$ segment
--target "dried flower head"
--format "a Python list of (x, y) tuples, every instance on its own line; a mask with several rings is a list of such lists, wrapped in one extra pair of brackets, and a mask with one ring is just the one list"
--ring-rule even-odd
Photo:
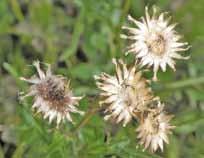
[(103, 118), (106, 120), (111, 118), (112, 119), (118, 123), (122, 121), (123, 121), (123, 126), (124, 126), (131, 120), (134, 115), (135, 112), (139, 111), (143, 111), (147, 107), (146, 106), (153, 98), (150, 88), (147, 88), (147, 81), (141, 76), (141, 72), (136, 70), (136, 66), (134, 66), (128, 69), (125, 63), (121, 60), (117, 61), (113, 58), (113, 62), (115, 65), (116, 71), (116, 75), (112, 76), (109, 75), (105, 73), (103, 73), (99, 76), (94, 76), (97, 81), (96, 83), (99, 89), (103, 91), (100, 95), (105, 98), (104, 100), (99, 103), (108, 105), (107, 109), (104, 112), (108, 114)]
[(30, 96), (34, 96), (34, 103), (32, 107), (37, 109), (37, 112), (41, 112), (44, 116), (44, 119), (49, 118), (49, 122), (51, 123), (55, 118), (58, 126), (61, 121), (65, 120), (65, 118), (71, 122), (73, 122), (71, 117), (70, 114), (71, 112), (76, 113), (83, 114), (83, 112), (78, 110), (74, 105), (78, 105), (78, 101), (83, 97), (77, 97), (73, 96), (71, 89), (70, 91), (69, 81), (65, 78), (62, 76), (52, 75), (50, 66), (49, 64), (46, 73), (41, 70), (40, 66), (39, 61), (37, 61), (33, 63), (33, 64), (37, 70), (39, 77), (35, 76), (34, 76), (29, 79), (22, 77), (21, 76), (21, 80), (23, 80), (27, 82), (32, 84), (30, 88), (29, 93), (21, 97), (22, 100), (26, 97)]
[(167, 143), (168, 144), (169, 143), (168, 136), (171, 132), (170, 130), (174, 128), (175, 128), (175, 126), (171, 126), (169, 122), (172, 119), (173, 115), (166, 115), (163, 111), (163, 106), (165, 105), (161, 105), (156, 109), (150, 109), (152, 110), (144, 114), (145, 116), (140, 120), (140, 124), (136, 131), (139, 133), (137, 137), (140, 139), (140, 144), (143, 145), (144, 145), (144, 149), (147, 149), (149, 146), (150, 151), (153, 152), (155, 152), (159, 147), (163, 152), (163, 142)]
[(141, 59), (141, 66), (149, 65), (147, 66), (153, 66), (154, 78), (152, 79), (157, 80), (157, 73), (160, 66), (162, 71), (166, 72), (166, 65), (169, 65), (175, 72), (175, 63), (174, 59), (186, 59), (190, 58), (181, 56), (178, 52), (188, 50), (189, 47), (187, 42), (180, 42), (181, 36), (176, 32), (174, 28), (175, 28), (176, 24), (169, 24), (170, 18), (166, 16), (167, 12), (157, 15), (158, 11), (154, 6), (153, 10), (153, 14), (151, 18), (148, 12), (148, 8), (146, 6), (146, 13), (145, 17), (142, 17), (140, 22), (136, 20), (129, 15), (128, 20), (134, 23), (138, 27), (135, 28), (124, 26), (122, 28), (128, 31), (130, 35), (121, 35), (121, 38), (128, 39), (134, 41), (127, 49), (127, 53), (133, 53), (137, 59)]

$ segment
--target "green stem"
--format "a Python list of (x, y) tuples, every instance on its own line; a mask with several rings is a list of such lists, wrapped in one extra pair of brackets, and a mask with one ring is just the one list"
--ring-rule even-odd
[(81, 121), (80, 123), (79, 121), (79, 125), (78, 123), (74, 129), (73, 129), (72, 133), (74, 134), (75, 133), (81, 128), (85, 125), (87, 124), (94, 114), (98, 112), (101, 108), (102, 107), (96, 107), (96, 108), (89, 110)]
[(125, 18), (129, 10), (131, 4), (131, 0), (124, 0), (122, 4), (122, 10), (119, 22), (115, 32), (115, 36), (116, 34), (115, 38), (118, 44), (118, 50), (121, 50), (121, 46), (120, 35), (122, 25)]
[[(177, 89), (186, 87), (191, 86), (193, 86), (204, 83), (204, 77), (200, 77), (200, 78), (189, 79), (187, 80), (179, 81), (167, 84), (164, 87), (164, 89)], [(89, 110), (84, 117), (79, 124), (78, 123), (74, 129), (73, 128), (72, 134), (74, 134), (81, 128), (87, 124), (94, 114), (95, 114), (103, 107), (96, 107), (96, 108)]]
[(164, 89), (177, 89), (186, 87), (191, 86), (193, 86), (204, 83), (204, 77), (200, 77), (198, 78), (194, 78), (181, 81), (177, 81), (172, 83), (166, 84), (164, 87)]
[(129, 10), (131, 2), (131, 0), (125, 0), (124, 2), (123, 0), (122, 7), (123, 7), (121, 16), (120, 17), (119, 26), (119, 30), (120, 30), (123, 23), (123, 21)]
[(80, 12), (76, 20), (73, 29), (74, 27), (74, 31), (72, 35), (72, 39), (70, 45), (70, 47), (66, 49), (60, 57), (60, 60), (66, 60), (76, 52), (80, 39), (81, 36), (84, 30), (84, 26), (83, 22), (85, 14), (85, 12), (84, 8), (81, 8)]
[(11, 8), (14, 13), (16, 17), (19, 21), (23, 21), (24, 20), (24, 16), (21, 10), (20, 6), (20, 2), (19, 2), (16, 0), (11, 0), (10, 2)]
[(92, 109), (87, 112), (83, 118), (71, 131), (67, 133), (63, 133), (65, 138), (69, 138), (69, 139), (74, 137), (79, 130), (81, 128), (87, 124), (89, 122), (93, 115), (97, 113), (102, 107), (97, 107), (93, 109)]

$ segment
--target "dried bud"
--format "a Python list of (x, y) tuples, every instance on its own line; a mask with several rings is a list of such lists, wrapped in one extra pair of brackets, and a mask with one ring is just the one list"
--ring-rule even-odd
[(23, 80), (27, 82), (32, 84), (30, 88), (29, 93), (23, 96), (21, 96), (21, 100), (22, 99), (29, 96), (34, 96), (34, 103), (32, 107), (37, 109), (37, 112), (41, 112), (44, 116), (44, 119), (49, 118), (49, 122), (51, 123), (55, 118), (57, 122), (57, 127), (60, 123), (60, 122), (64, 120), (65, 118), (71, 122), (73, 122), (71, 117), (70, 114), (71, 112), (76, 113), (83, 114), (83, 112), (78, 110), (74, 105), (78, 105), (78, 101), (83, 97), (77, 97), (73, 96), (71, 89), (70, 91), (69, 81), (65, 78), (62, 76), (52, 75), (50, 66), (49, 64), (46, 73), (44, 73), (41, 69), (38, 61), (33, 64), (37, 70), (39, 77), (35, 76), (31, 77), (33, 78), (28, 79), (21, 77), (21, 80)]
[(148, 112), (145, 114), (144, 112), (144, 117), (140, 120), (140, 124), (136, 131), (138, 132), (138, 136), (137, 136), (140, 140), (140, 144), (143, 145), (144, 145), (144, 149), (145, 149), (149, 148), (151, 152), (155, 152), (159, 147), (163, 152), (163, 142), (167, 143), (168, 144), (169, 143), (168, 136), (171, 132), (170, 130), (174, 128), (176, 126), (171, 126), (169, 122), (172, 119), (173, 115), (166, 115), (163, 111), (163, 105), (160, 106), (156, 108), (158, 109), (152, 109)]
[(142, 17), (140, 22), (136, 20), (129, 15), (128, 20), (134, 23), (138, 27), (135, 28), (124, 26), (122, 28), (128, 31), (130, 35), (121, 35), (121, 38), (128, 39), (134, 41), (127, 49), (127, 53), (133, 53), (137, 59), (140, 59), (142, 66), (153, 66), (154, 77), (152, 78), (157, 81), (157, 73), (160, 66), (162, 71), (166, 72), (166, 65), (169, 65), (175, 71), (175, 63), (174, 59), (186, 59), (190, 58), (181, 56), (178, 52), (188, 50), (189, 48), (188, 43), (184, 42), (180, 42), (181, 36), (176, 32), (174, 28), (175, 28), (176, 24), (169, 24), (170, 18), (166, 16), (166, 13), (162, 13), (159, 15), (157, 15), (157, 9), (153, 7), (153, 15), (151, 18), (148, 12), (148, 8), (146, 6), (146, 13), (145, 17)]
[(113, 58), (113, 62), (115, 65), (116, 70), (116, 74), (115, 76), (111, 76), (105, 73), (103, 73), (99, 76), (94, 76), (97, 81), (96, 83), (99, 89), (103, 91), (100, 95), (105, 98), (104, 100), (100, 102), (100, 104), (104, 104), (108, 105), (108, 106), (105, 111), (108, 114), (105, 116), (105, 120), (110, 119), (110, 118), (117, 122), (118, 123), (123, 121), (123, 126), (125, 126), (135, 115), (136, 111), (144, 111), (146, 107), (146, 106), (153, 98), (152, 93), (150, 88), (147, 88), (147, 83), (145, 79), (141, 76), (141, 72), (136, 70), (136, 66), (132, 66), (134, 67), (128, 69), (125, 63), (121, 60), (117, 61)]

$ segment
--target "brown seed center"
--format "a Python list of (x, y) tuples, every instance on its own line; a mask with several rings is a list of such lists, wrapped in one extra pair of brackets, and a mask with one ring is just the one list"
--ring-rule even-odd
[(163, 36), (159, 34), (153, 34), (151, 38), (150, 36), (150, 39), (147, 40), (147, 44), (149, 51), (153, 53), (158, 56), (162, 56), (164, 54), (165, 50), (165, 40)]
[(70, 100), (71, 99), (67, 96), (66, 95), (66, 88), (64, 84), (61, 83), (64, 81), (59, 80), (55, 80), (51, 78), (49, 79), (48, 79), (44, 82), (38, 85), (37, 84), (37, 89), (40, 96), (41, 97), (46, 101), (49, 102), (50, 108), (53, 108), (59, 111), (64, 111), (65, 107), (65, 106)]

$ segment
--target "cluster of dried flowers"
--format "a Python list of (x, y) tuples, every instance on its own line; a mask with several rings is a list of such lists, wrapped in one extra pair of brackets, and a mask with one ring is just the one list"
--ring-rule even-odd
[(138, 137), (140, 140), (140, 144), (143, 144), (145, 149), (149, 147), (152, 152), (154, 152), (159, 148), (163, 151), (163, 142), (168, 143), (168, 137), (167, 135), (174, 126), (171, 126), (169, 123), (173, 115), (166, 115), (163, 109), (164, 105), (161, 103), (158, 97), (154, 97), (151, 88), (149, 88), (147, 79), (142, 76), (142, 71), (137, 70), (136, 64), (130, 68), (127, 67), (125, 63), (121, 60), (117, 61), (113, 59), (116, 69), (116, 75), (112, 76), (105, 73), (95, 77), (98, 88), (102, 90), (100, 95), (105, 99), (99, 103), (107, 105), (105, 112), (106, 114), (104, 118), (106, 120), (110, 119), (116, 123), (123, 122), (123, 126), (130, 122), (132, 118), (138, 119), (139, 125), (136, 131), (138, 132)]
[[(101, 91), (100, 95), (103, 99), (98, 103), (101, 105), (106, 105), (105, 115), (104, 120), (111, 120), (117, 123), (122, 122), (123, 126), (130, 122), (133, 118), (138, 120), (139, 124), (138, 128), (136, 129), (137, 135), (141, 145), (144, 145), (144, 149), (150, 148), (148, 149), (153, 152), (160, 148), (163, 152), (163, 144), (169, 142), (168, 135), (174, 127), (169, 123), (172, 118), (172, 115), (168, 115), (164, 110), (164, 104), (160, 101), (159, 97), (154, 96), (149, 84), (149, 80), (143, 77), (142, 70), (139, 70), (138, 65), (142, 66), (142, 67), (147, 65), (147, 68), (153, 67), (153, 81), (157, 81), (157, 73), (160, 67), (164, 71), (166, 71), (166, 65), (169, 65), (175, 71), (175, 63), (174, 59), (189, 59), (177, 53), (189, 49), (188, 43), (184, 43), (179, 41), (181, 37), (174, 29), (176, 24), (169, 24), (170, 20), (166, 13), (158, 14), (157, 9), (153, 8), (153, 14), (151, 17), (146, 7), (146, 13), (144, 18), (143, 16), (139, 22), (130, 16), (127, 18), (137, 26), (136, 28), (124, 26), (123, 29), (128, 31), (128, 35), (121, 35), (122, 38), (129, 39), (134, 42), (127, 48), (127, 54), (132, 53), (135, 55), (136, 61), (134, 65), (129, 67), (120, 59), (118, 60), (114, 59), (112, 60), (116, 70), (116, 74), (112, 76), (106, 73), (102, 73), (98, 76), (94, 76), (96, 81), (97, 86)], [(32, 107), (37, 109), (37, 112), (41, 112), (46, 120), (47, 117), (50, 123), (55, 119), (57, 123), (57, 126), (66, 119), (73, 123), (70, 113), (77, 113), (81, 114), (85, 113), (76, 108), (76, 106), (82, 97), (75, 97), (70, 89), (69, 82), (65, 77), (51, 74), (50, 64), (47, 69), (45, 73), (40, 67), (40, 62), (34, 62), (34, 65), (38, 73), (38, 77), (34, 76), (28, 79), (22, 77), (21, 79), (32, 84), (28, 93), (20, 98), (22, 99), (28, 96), (34, 96), (34, 103)]]
[(164, 71), (166, 71), (166, 65), (169, 65), (175, 71), (175, 63), (174, 59), (187, 59), (190, 57), (184, 57), (177, 53), (180, 51), (184, 51), (189, 49), (188, 43), (184, 43), (179, 41), (181, 37), (174, 29), (176, 25), (174, 24), (169, 24), (171, 18), (166, 15), (168, 13), (162, 13), (158, 15), (158, 10), (153, 7), (153, 15), (150, 17), (147, 6), (145, 16), (146, 17), (142, 17), (140, 21), (134, 19), (130, 16), (128, 16), (128, 20), (134, 23), (138, 27), (131, 27), (123, 26), (122, 28), (128, 31), (128, 35), (121, 35), (121, 38), (128, 39), (134, 42), (131, 45), (127, 47), (127, 53), (134, 53), (137, 63), (128, 69), (127, 65), (122, 60), (118, 60), (113, 59), (113, 64), (115, 65), (116, 75), (112, 76), (103, 72), (100, 76), (95, 76), (98, 88), (102, 91), (100, 95), (104, 99), (99, 103), (107, 106), (105, 112), (106, 114), (104, 118), (106, 120), (111, 119), (117, 123), (122, 122), (124, 127), (133, 118), (138, 119), (139, 125), (136, 131), (141, 144), (144, 145), (144, 149), (149, 148), (151, 152), (155, 152), (159, 147), (163, 152), (163, 144), (168, 142), (168, 135), (174, 127), (169, 123), (173, 116), (174, 115), (168, 115), (164, 110), (164, 105), (159, 98), (154, 96), (147, 79), (142, 76), (142, 71), (137, 69), (138, 65), (142, 67), (147, 65), (147, 68), (153, 67), (153, 81), (157, 81), (157, 73), (160, 67)]

